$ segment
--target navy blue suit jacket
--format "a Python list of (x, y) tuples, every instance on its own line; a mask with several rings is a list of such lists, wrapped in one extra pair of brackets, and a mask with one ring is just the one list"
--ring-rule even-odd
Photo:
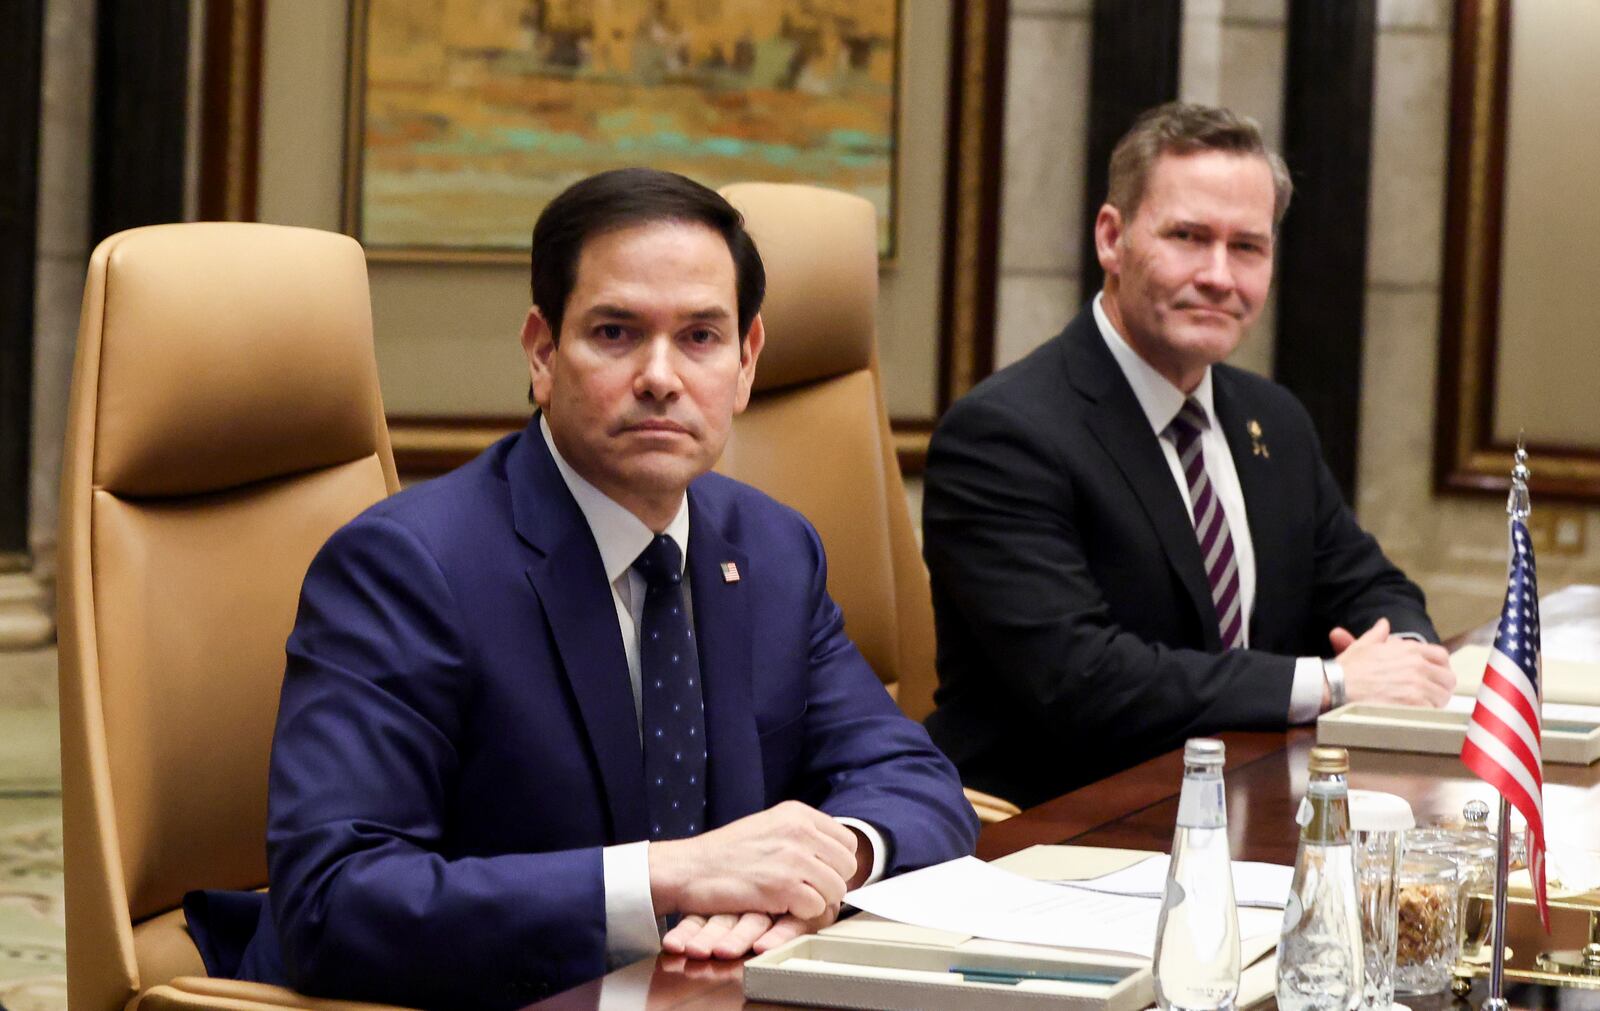
[[(376, 504), (333, 536), (309, 567), (292, 636), (272, 755), (268, 831), (271, 908), (285, 981), (306, 993), (428, 1006), (514, 1007), (605, 972), (602, 846), (646, 839), (646, 800), (634, 703), (610, 587), (588, 525), (563, 482), (535, 422), (459, 470)], [(708, 474), (691, 484), (688, 559), (706, 712), (708, 821), (719, 826), (791, 798), (872, 823), (889, 840), (889, 874), (971, 853), (978, 827), (952, 767), (917, 724), (903, 717), (843, 630), (842, 614), (826, 592), (824, 552), (813, 528), (794, 511), (728, 478)], [(724, 581), (725, 562), (735, 562), (740, 579)]]

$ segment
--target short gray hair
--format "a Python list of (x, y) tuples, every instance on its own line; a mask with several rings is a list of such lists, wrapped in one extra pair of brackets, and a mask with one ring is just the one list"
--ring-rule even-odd
[(1125, 220), (1132, 220), (1145, 194), (1149, 176), (1157, 160), (1164, 155), (1183, 155), (1206, 151), (1216, 151), (1264, 158), (1271, 172), (1274, 188), (1273, 228), (1275, 233), (1289, 207), (1293, 185), (1283, 158), (1267, 146), (1257, 121), (1224, 108), (1192, 103), (1172, 102), (1144, 111), (1118, 143), (1110, 156), (1107, 203), (1119, 210)]

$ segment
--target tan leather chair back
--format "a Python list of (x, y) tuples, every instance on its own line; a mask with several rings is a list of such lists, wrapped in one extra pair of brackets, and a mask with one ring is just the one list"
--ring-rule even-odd
[(805, 515), (817, 528), (828, 554), (828, 589), (845, 614), (846, 630), (907, 713), (918, 720), (930, 712), (935, 679), (932, 610), (927, 576), (913, 531), (885, 407), (876, 354), (875, 321), (878, 287), (877, 228), (874, 207), (865, 199), (822, 188), (788, 184), (746, 183), (725, 187), (722, 194), (743, 213), (767, 268), (767, 294), (762, 313), (768, 339), (757, 369), (756, 388), (749, 410), (738, 418), (719, 470), (762, 489)]
[(364, 255), (356, 241), (330, 233), (258, 224), (205, 223), (140, 227), (101, 242), (89, 265), (69, 413), (62, 495), (59, 607), (69, 1000), (75, 1011), (119, 1008), (143, 988), (164, 982), (152, 964), (170, 956), (173, 935), (145, 943), (137, 925), (170, 913), (190, 888), (259, 888), (266, 883), (264, 844), (268, 758), (288, 635), (306, 567), (331, 532), (398, 486), (378, 388)]

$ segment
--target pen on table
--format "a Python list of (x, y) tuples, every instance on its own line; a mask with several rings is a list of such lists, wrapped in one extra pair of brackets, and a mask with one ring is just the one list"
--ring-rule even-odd
[(1121, 976), (1082, 972), (1076, 973), (1045, 971), (995, 969), (976, 967), (955, 966), (948, 969), (950, 973), (961, 975), (964, 980), (996, 984), (1015, 985), (1027, 980), (1036, 980), (1103, 985), (1111, 985), (1121, 982)]

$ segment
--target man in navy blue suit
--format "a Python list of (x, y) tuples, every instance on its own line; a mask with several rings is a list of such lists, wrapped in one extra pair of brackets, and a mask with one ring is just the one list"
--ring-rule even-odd
[(524, 431), (501, 441), (463, 468), (379, 503), (332, 536), (308, 570), (292, 637), (272, 757), (268, 835), (272, 918), (281, 956), (259, 932), (242, 974), (288, 982), (306, 993), (429, 1006), (515, 1007), (661, 949), (694, 957), (741, 957), (832, 922), (848, 886), (972, 852), (977, 826), (952, 767), (917, 724), (903, 717), (844, 632), (816, 532), (800, 515), (747, 486), (710, 473), (747, 398), (763, 343), (761, 260), (736, 211), (714, 192), (671, 173), (632, 168), (588, 178), (554, 199), (533, 231), (533, 302), (521, 334), (539, 411)]

